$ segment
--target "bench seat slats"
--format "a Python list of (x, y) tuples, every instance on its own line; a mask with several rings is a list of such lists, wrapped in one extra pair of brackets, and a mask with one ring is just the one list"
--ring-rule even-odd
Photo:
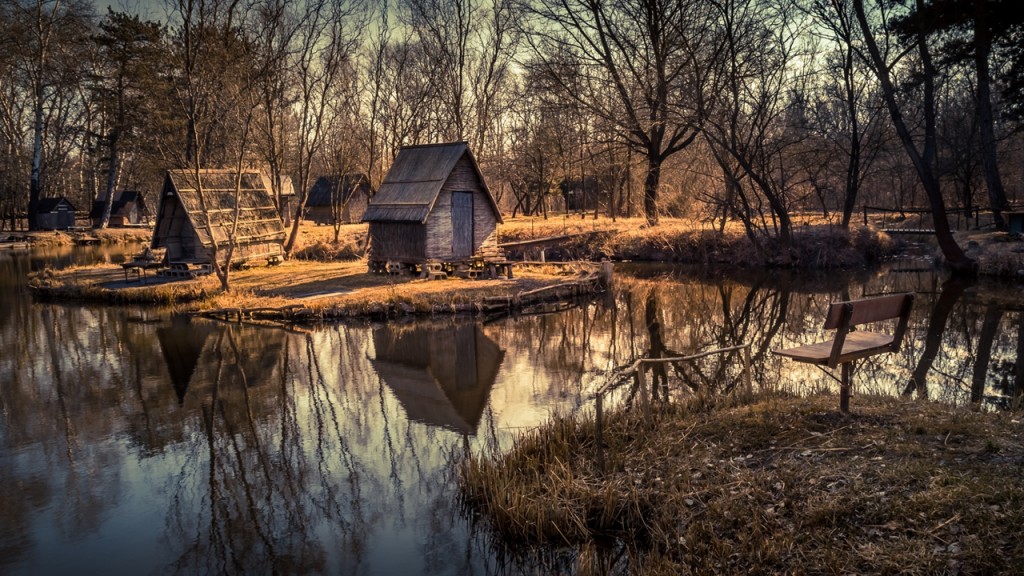
[[(855, 331), (847, 334), (843, 346), (839, 363), (844, 363), (885, 351), (889, 351), (889, 347), (893, 342), (893, 336), (888, 334), (865, 331)], [(826, 341), (775, 351), (776, 354), (792, 358), (798, 361), (814, 364), (827, 364), (830, 358), (834, 343), (834, 338)]]

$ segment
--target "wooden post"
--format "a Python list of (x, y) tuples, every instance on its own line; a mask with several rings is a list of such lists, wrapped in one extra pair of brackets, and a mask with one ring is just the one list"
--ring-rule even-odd
[(849, 405), (852, 370), (852, 362), (848, 362), (841, 364), (841, 372), (840, 407), (840, 411), (845, 414), (849, 412)]
[(605, 471), (603, 448), (603, 392), (598, 392), (595, 405), (595, 432), (596, 458), (598, 470), (602, 475)]
[(863, 215), (864, 225), (867, 226), (868, 224), (868, 208), (866, 204), (863, 208)]
[(613, 266), (612, 262), (606, 259), (601, 261), (600, 268), (600, 278), (603, 285), (606, 289), (611, 287), (613, 276)]
[(650, 411), (651, 413), (650, 399), (647, 393), (647, 389), (646, 380), (643, 371), (643, 362), (638, 362), (636, 370), (636, 375), (638, 383), (638, 393), (640, 397), (641, 406), (644, 417), (645, 423), (650, 423)]

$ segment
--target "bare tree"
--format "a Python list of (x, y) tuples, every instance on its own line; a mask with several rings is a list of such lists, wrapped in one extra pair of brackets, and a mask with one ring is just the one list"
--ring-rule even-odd
[[(88, 4), (79, 0), (3, 0), (2, 13), (5, 17), (4, 32), (19, 43), (18, 50), (14, 53), (20, 57), (17, 65), (26, 80), (26, 89), (29, 94), (32, 113), (32, 135), (31, 170), (29, 181), (28, 223), (30, 231), (38, 228), (36, 216), (37, 205), (43, 190), (45, 153), (44, 142), (48, 127), (53, 130), (57, 124), (64, 124), (68, 117), (78, 75), (73, 71), (79, 63), (77, 57), (78, 47), (85, 43), (89, 29), (91, 12)], [(55, 141), (58, 154), (64, 151), (69, 139), (67, 133), (62, 133), (60, 139)]]
[[(662, 167), (665, 160), (689, 146), (698, 135), (701, 119), (699, 111), (704, 105), (711, 53), (704, 48), (708, 32), (706, 3), (698, 1), (665, 2), (654, 0), (596, 2), (589, 0), (539, 0), (527, 8), (533, 17), (532, 35), (528, 38), (540, 70), (591, 113), (615, 125), (629, 145), (646, 159), (646, 175), (644, 181), (644, 212), (650, 226), (658, 223), (658, 198)], [(578, 62), (579, 77), (574, 78), (563, 75), (566, 54)], [(612, 87), (610, 100), (605, 88)]]
[(313, 159), (323, 141), (330, 119), (330, 101), (334, 84), (340, 80), (342, 75), (352, 71), (346, 64), (355, 56), (355, 50), (367, 23), (368, 13), (362, 0), (345, 0), (338, 2), (316, 0), (308, 4), (302, 26), (297, 36), (299, 46), (290, 65), (296, 70), (297, 92), (298, 96), (295, 113), (297, 122), (295, 138), (296, 152), (296, 180), (297, 200), (290, 232), (284, 246), (286, 257), (294, 250), (310, 184)]
[[(724, 0), (716, 3), (721, 34), (721, 67), (718, 72), (722, 86), (716, 110), (709, 114), (703, 126), (703, 133), (726, 177), (726, 191), (740, 205), (732, 205), (732, 211), (743, 223), (750, 239), (759, 246), (757, 230), (767, 227), (775, 229), (781, 248), (777, 255), (783, 265), (790, 262), (789, 249), (792, 243), (791, 196), (799, 177), (788, 152), (805, 134), (794, 114), (793, 97), (800, 95), (800, 87), (806, 79), (804, 72), (795, 62), (799, 32), (786, 5), (744, 0)], [(767, 202), (771, 222), (758, 223), (764, 216), (756, 209), (761, 197)]]
[[(897, 134), (913, 164), (930, 203), (933, 222), (938, 242), (947, 263), (952, 270), (959, 273), (975, 273), (977, 264), (966, 255), (956, 242), (950, 229), (945, 203), (936, 171), (937, 155), (936, 128), (935, 80), (938, 73), (934, 64), (925, 29), (918, 28), (909, 45), (903, 49), (915, 51), (920, 66), (919, 73), (923, 92), (920, 104), (924, 118), (923, 138), (917, 139), (905, 119), (905, 111), (898, 97), (894, 75), (894, 66), (906, 52), (902, 51), (895, 56), (886, 51), (896, 40), (896, 35), (883, 24), (879, 31), (871, 22), (887, 22), (885, 13), (870, 21), (863, 0), (853, 0), (857, 20), (867, 48), (867, 60), (880, 84), (882, 94)], [(916, 0), (916, 6), (920, 9), (924, 0)], [(886, 42), (880, 46), (877, 34)]]

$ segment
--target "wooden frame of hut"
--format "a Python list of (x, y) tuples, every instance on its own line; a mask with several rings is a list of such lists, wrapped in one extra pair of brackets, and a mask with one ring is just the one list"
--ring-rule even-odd
[(75, 215), (76, 209), (66, 197), (62, 196), (53, 198), (43, 198), (38, 201), (37, 208), (37, 225), (40, 230), (67, 230), (75, 226)]
[(369, 246), (368, 257), (371, 271), (393, 270), (397, 266), (415, 269), (426, 262), (462, 263), (475, 259), (496, 259), (500, 257), (496, 234), (497, 224), (503, 222), (499, 209), (485, 182), (478, 165), (466, 142), (402, 147), (378, 191), (371, 200), (362, 221), (369, 223)]
[[(118, 193), (112, 204), (108, 225), (113, 227), (136, 226), (148, 223), (151, 215), (141, 192), (124, 190)], [(93, 202), (89, 217), (94, 227), (99, 225), (102, 219), (104, 204), (104, 200), (98, 200)]]
[(167, 249), (165, 259), (168, 263), (210, 264), (212, 260), (214, 238), (222, 259), (230, 243), (237, 196), (238, 221), (234, 239), (235, 246), (231, 264), (264, 259), (274, 263), (282, 257), (285, 231), (276, 207), (259, 172), (218, 169), (203, 169), (199, 171), (199, 181), (202, 187), (205, 210), (201, 207), (195, 172), (191, 169), (168, 170), (163, 187), (151, 247)]
[(304, 218), (318, 224), (334, 224), (337, 215), (338, 223), (346, 224), (357, 223), (362, 220), (373, 192), (365, 173), (348, 173), (341, 176), (320, 176), (310, 189), (307, 196)]

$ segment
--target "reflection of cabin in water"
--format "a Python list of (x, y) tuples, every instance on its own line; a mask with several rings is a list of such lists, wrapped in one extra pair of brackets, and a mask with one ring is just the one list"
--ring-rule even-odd
[(421, 264), (428, 261), (460, 262), (472, 257), (498, 257), (496, 230), (502, 218), (475, 159), (465, 141), (455, 143), (402, 147), (378, 191), (371, 200), (362, 220), (369, 223), (369, 258), (372, 270), (375, 263), (394, 262), (411, 265)]
[(476, 324), (467, 323), (445, 327), (431, 327), (395, 328), (387, 326), (375, 329), (373, 333), (375, 357), (371, 362), (378, 375), (391, 389), (403, 407), (409, 419), (465, 434), (474, 434), (482, 417), (504, 353)]
[(227, 326), (208, 321), (176, 317), (170, 324), (157, 329), (157, 336), (168, 370), (171, 381), (180, 403), (184, 404), (188, 394), (201, 396), (216, 385), (222, 397), (229, 397), (243, 391), (277, 381), (280, 373), (279, 367), (287, 335), (281, 330), (250, 326)]
[(339, 223), (346, 224), (357, 223), (361, 221), (368, 205), (372, 190), (366, 176), (360, 173), (351, 173), (340, 176), (320, 176), (310, 190), (306, 200), (305, 217), (318, 225)]
[(36, 213), (37, 217), (37, 225), (40, 230), (66, 230), (75, 226), (75, 208), (65, 196), (53, 198), (43, 198), (38, 200)]
[(274, 260), (282, 256), (285, 232), (276, 207), (265, 186), (265, 181), (259, 172), (237, 172), (233, 170), (202, 169), (198, 174), (206, 210), (200, 206), (200, 196), (195, 173), (191, 170), (168, 170), (162, 191), (151, 248), (166, 248), (167, 262), (188, 262), (202, 264), (211, 263), (214, 241), (222, 258), (229, 245), (229, 234), (234, 224), (237, 197), (238, 222), (234, 237), (235, 247), (232, 259), (233, 263), (256, 259)]
[[(141, 193), (137, 191), (125, 191), (118, 193), (112, 203), (108, 225), (112, 227), (119, 227), (139, 225), (149, 222), (150, 214), (147, 206)], [(93, 226), (99, 226), (101, 222), (105, 205), (105, 200), (98, 200), (93, 202), (92, 209), (89, 216)]]

